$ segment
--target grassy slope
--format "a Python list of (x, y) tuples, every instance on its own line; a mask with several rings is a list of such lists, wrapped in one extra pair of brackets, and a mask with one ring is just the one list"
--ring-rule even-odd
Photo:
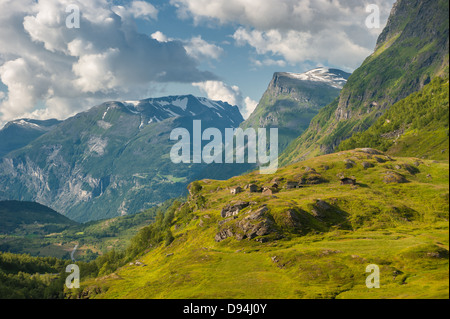
[(354, 72), (341, 92), (339, 99), (320, 111), (318, 115), (313, 119), (309, 128), (306, 132), (289, 145), (285, 152), (281, 155), (280, 163), (284, 165), (315, 156), (327, 153), (332, 153), (342, 141), (351, 137), (354, 133), (367, 130), (376, 120), (381, 115), (395, 103), (420, 89), (427, 80), (448, 72), (448, 14), (449, 1), (430, 1), (404, 0), (398, 2), (399, 6), (395, 14), (391, 16), (387, 26), (380, 36), (375, 52), (365, 60), (361, 67)]
[[(255, 173), (225, 181), (202, 181), (203, 188), (199, 195), (205, 198), (206, 206), (203, 210), (196, 209), (186, 225), (175, 219), (172, 229), (175, 239), (169, 246), (159, 246), (139, 259), (144, 265), (127, 265), (119, 269), (112, 275), (94, 280), (86, 280), (83, 284), (84, 291), (102, 291), (98, 298), (449, 298), (448, 269), (448, 220), (449, 168), (448, 162), (435, 162), (410, 158), (390, 158), (383, 155), (374, 156), (360, 151), (349, 151), (316, 158), (281, 169), (275, 176), (266, 176)], [(215, 241), (221, 209), (227, 204), (238, 200), (254, 201), (258, 203), (240, 213), (239, 221), (245, 217), (250, 209), (257, 209), (263, 202), (269, 206), (271, 218), (285, 238), (264, 243), (229, 238), (219, 244)], [(263, 185), (276, 176), (287, 180), (304, 177), (306, 167), (312, 167), (329, 182), (293, 190), (283, 190), (274, 197), (245, 193), (233, 197), (227, 188), (252, 182)], [(325, 201), (341, 212), (345, 219), (321, 221), (311, 215), (311, 209), (318, 198)], [(381, 289), (368, 290), (365, 286), (366, 268), (371, 263), (381, 267)], [(301, 229), (293, 228), (286, 222), (285, 213), (288, 209), (304, 212)], [(395, 172), (407, 179), (408, 183), (384, 184), (383, 177), (387, 171)], [(340, 185), (337, 174), (357, 177), (358, 187)], [(354, 168), (346, 169), (345, 158), (355, 162)], [(363, 169), (362, 162), (372, 163), (373, 168)]]
[[(420, 91), (411, 95), (392, 106), (391, 109), (378, 119), (372, 127), (366, 131), (355, 135), (351, 138), (343, 142), (339, 147), (340, 150), (344, 150), (353, 149), (359, 147), (370, 147), (382, 150), (393, 156), (413, 156), (422, 158), (437, 159), (448, 159), (449, 153), (448, 149), (449, 139), (448, 133), (449, 91), (448, 74), (446, 80), (438, 77)], [(400, 137), (396, 134), (388, 135), (397, 131), (403, 131)]]

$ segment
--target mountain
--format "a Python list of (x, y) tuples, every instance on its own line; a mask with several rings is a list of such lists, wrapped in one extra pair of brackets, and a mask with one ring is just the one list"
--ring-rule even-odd
[(379, 149), (392, 156), (410, 156), (438, 160), (449, 160), (449, 85), (448, 78), (436, 77), (430, 84), (426, 85), (423, 89), (396, 103), (366, 131), (355, 134), (349, 139), (340, 143), (339, 150), (348, 150), (361, 147), (370, 147)]
[(290, 163), (321, 154), (333, 152), (343, 140), (350, 138), (354, 133), (366, 130), (395, 103), (420, 90), (434, 78), (448, 73), (449, 59), (449, 2), (444, 0), (398, 0), (394, 6), (386, 27), (379, 37), (374, 53), (365, 60), (361, 67), (354, 72), (342, 90), (338, 99), (323, 109), (319, 113), (313, 120), (308, 130), (292, 143), (281, 157), (281, 164)]
[(25, 119), (19, 119), (7, 123), (0, 131), (0, 158), (10, 152), (21, 148), (25, 146), (42, 135), (50, 131), (61, 122), (55, 119), (40, 121), (41, 120)]
[(176, 128), (183, 128), (193, 132), (193, 120), (201, 120), (203, 129), (213, 127), (222, 131), (226, 128), (237, 128), (243, 120), (237, 107), (224, 103), (188, 95), (133, 101), (105, 103), (66, 120), (50, 131), (21, 149), (11, 152), (0, 161), (0, 199), (34, 201), (50, 207), (79, 222), (109, 218), (141, 211), (183, 194), (188, 184), (205, 168), (206, 164), (173, 164), (170, 158), (170, 151), (175, 142), (170, 140), (170, 133)]
[[(358, 149), (318, 157), (282, 168), (274, 175), (261, 175), (256, 172), (224, 181), (204, 180), (190, 184), (190, 197), (183, 203), (176, 203), (152, 224), (142, 229), (125, 252), (105, 255), (90, 267), (90, 274), (86, 274), (79, 290), (66, 290), (67, 298), (222, 299), (330, 299), (443, 298), (448, 299), (448, 217), (449, 167), (448, 162), (392, 157), (374, 149)], [(366, 285), (366, 267), (373, 264), (380, 266), (381, 289), (368, 289)], [(231, 191), (240, 185), (244, 191), (235, 195)], [(256, 189), (245, 188), (250, 184), (256, 184)], [(265, 192), (257, 191), (262, 187), (268, 187)]]
[(46, 235), (56, 232), (60, 232), (77, 224), (66, 217), (47, 207), (36, 203), (30, 202), (8, 201), (0, 201), (0, 235), (13, 234), (17, 235), (23, 233), (37, 235), (37, 234)]
[(318, 113), (320, 109), (331, 103), (334, 99), (338, 97), (350, 74), (337, 69), (322, 68), (318, 68), (301, 74), (281, 72), (274, 74), (273, 78), (255, 110), (251, 115), (241, 126), (243, 128), (260, 128), (277, 127), (279, 130), (279, 147), (280, 151), (284, 150), (289, 143), (300, 135), (308, 128), (311, 121)]

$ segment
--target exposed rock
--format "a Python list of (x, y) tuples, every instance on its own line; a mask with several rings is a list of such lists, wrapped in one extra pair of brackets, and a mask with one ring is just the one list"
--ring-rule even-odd
[(408, 164), (398, 164), (394, 166), (397, 170), (401, 170), (403, 169), (407, 171), (411, 174), (414, 175), (421, 172), (420, 171), (418, 168)]
[(288, 210), (282, 213), (282, 215), (281, 213), (283, 226), (285, 226), (291, 228), (300, 228), (302, 227), (301, 222), (299, 218), (297, 213), (293, 210), (292, 209), (288, 209)]
[(231, 228), (226, 228), (221, 230), (216, 234), (215, 238), (216, 242), (220, 242), (230, 237), (233, 237), (234, 235), (234, 233)]
[(312, 213), (315, 217), (322, 218), (326, 217), (326, 212), (329, 211), (330, 211), (334, 208), (326, 202), (322, 200), (317, 200), (317, 201), (312, 210)]
[(346, 169), (350, 169), (354, 167), (356, 164), (353, 160), (347, 159), (344, 160), (344, 161), (346, 165)]
[(406, 178), (399, 174), (395, 172), (389, 171), (391, 172), (386, 172), (383, 177), (383, 179), (384, 183), (388, 184), (399, 183), (406, 183), (408, 182)]
[(374, 165), (370, 163), (366, 162), (363, 162), (362, 165), (364, 169), (368, 169), (374, 167)]
[(221, 214), (222, 218), (225, 218), (238, 215), (241, 210), (249, 206), (250, 204), (251, 203), (247, 202), (240, 201), (233, 205), (228, 205), (222, 209)]
[(312, 171), (312, 170), (307, 173), (302, 175), (300, 180), (299, 185), (314, 185), (321, 184), (327, 182), (327, 180), (322, 177), (322, 175), (315, 171)]
[(341, 181), (341, 185), (356, 185), (356, 179), (348, 178), (342, 178)]
[(248, 214), (245, 218), (221, 230), (216, 234), (215, 239), (218, 243), (230, 237), (234, 237), (238, 240), (242, 240), (246, 238), (250, 240), (255, 238), (255, 237), (268, 235), (274, 232), (273, 222), (266, 216), (268, 209), (265, 205), (256, 211)]

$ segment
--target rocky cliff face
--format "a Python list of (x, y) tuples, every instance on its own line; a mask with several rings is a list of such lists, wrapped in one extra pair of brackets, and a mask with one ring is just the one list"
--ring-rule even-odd
[(300, 74), (283, 72), (275, 73), (272, 80), (253, 114), (241, 126), (245, 128), (251, 127), (256, 128), (278, 127), (280, 131), (280, 150), (284, 149), (290, 142), (306, 130), (309, 125), (312, 118), (318, 114), (319, 110), (335, 99), (350, 75), (342, 70), (323, 68), (319, 68)]
[(77, 221), (86, 221), (113, 217), (137, 212), (183, 194), (188, 184), (205, 168), (204, 164), (193, 165), (173, 164), (169, 156), (171, 148), (175, 142), (170, 141), (170, 134), (174, 128), (185, 128), (192, 132), (193, 119), (202, 120), (203, 129), (213, 127), (220, 129), (238, 127), (243, 119), (237, 107), (228, 104), (190, 96), (180, 96), (139, 101), (111, 102), (100, 105), (65, 121), (24, 148), (10, 153), (0, 161), (0, 199), (34, 201), (50, 207)]
[(448, 71), (449, 27), (449, 19), (448, 15), (449, 5), (448, 1), (439, 1), (399, 0), (395, 5), (386, 27), (379, 38), (375, 52), (365, 60), (362, 66), (354, 72), (340, 93), (339, 100), (323, 109), (312, 122), (308, 130), (292, 144), (283, 156), (281, 162), (285, 164), (320, 154), (333, 152), (342, 141), (350, 137), (356, 132), (367, 130), (390, 106), (422, 88), (434, 78)]

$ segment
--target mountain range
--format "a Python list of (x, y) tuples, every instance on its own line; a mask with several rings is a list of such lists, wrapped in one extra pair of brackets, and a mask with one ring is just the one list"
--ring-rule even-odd
[[(306, 298), (439, 298), (448, 299), (448, 246), (449, 173), (448, 154), (444, 148), (448, 140), (448, 1), (398, 0), (395, 5), (386, 27), (380, 36), (374, 53), (351, 75), (334, 101), (320, 109), (305, 132), (292, 142), (281, 156), (283, 167), (274, 175), (260, 175), (257, 171), (222, 181), (207, 179), (190, 184), (190, 195), (184, 203), (176, 204), (152, 224), (140, 231), (128, 249), (120, 255), (108, 255), (97, 264), (97, 268), (78, 290), (65, 291), (69, 298)], [(382, 289), (367, 289), (365, 272), (367, 265), (377, 265), (382, 275)], [(253, 117), (255, 125), (278, 121), (276, 116), (256, 116), (257, 109)], [(279, 81), (276, 74), (272, 87)]]
[[(39, 136), (26, 145), (3, 156), (0, 161), (0, 199), (11, 200), (34, 201), (50, 207), (79, 222), (109, 218), (141, 211), (183, 194), (189, 182), (194, 181), (204, 168), (205, 164), (173, 164), (169, 157), (171, 148), (175, 142), (170, 140), (170, 134), (174, 128), (185, 128), (192, 132), (193, 120), (201, 120), (204, 127), (214, 127), (222, 130), (239, 126), (244, 121), (237, 107), (226, 103), (213, 101), (188, 95), (138, 101), (116, 102), (107, 102), (59, 123), (48, 132)], [(6, 135), (15, 123), (10, 123), (1, 131)]]
[[(65, 289), (63, 297), (68, 298), (240, 299), (434, 298), (448, 299), (449, 232), (449, 122), (449, 41), (449, 2), (442, 0), (398, 0), (372, 54), (351, 75), (337, 69), (319, 68), (303, 73), (276, 73), (253, 114), (244, 122), (236, 106), (191, 96), (182, 96), (136, 101), (106, 103), (58, 124), (48, 132), (3, 155), (0, 164), (0, 199), (34, 200), (49, 206), (78, 221), (115, 217), (108, 220), (73, 226), (57, 234), (57, 241), (82, 242), (85, 232), (96, 236), (106, 230), (112, 234), (107, 247), (91, 262), (77, 262), (84, 271), (80, 289)], [(279, 127), (282, 166), (275, 174), (263, 175), (249, 167), (210, 165), (173, 165), (168, 158), (170, 151), (169, 133), (174, 128), (183, 127), (192, 133), (192, 122), (195, 118), (222, 130), (226, 128)], [(381, 289), (367, 289), (368, 264), (380, 268)], [(125, 233), (113, 231), (114, 223), (134, 234), (126, 248), (112, 249)], [(185, 196), (156, 208), (166, 199), (178, 197), (186, 191)], [(3, 273), (2, 259), (0, 253), (0, 277)], [(118, 217), (133, 212), (137, 215)]]

